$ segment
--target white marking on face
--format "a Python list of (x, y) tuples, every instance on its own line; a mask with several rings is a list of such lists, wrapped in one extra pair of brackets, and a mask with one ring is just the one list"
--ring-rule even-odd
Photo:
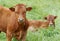
[(53, 24), (51, 20), (49, 24), (52, 25)]

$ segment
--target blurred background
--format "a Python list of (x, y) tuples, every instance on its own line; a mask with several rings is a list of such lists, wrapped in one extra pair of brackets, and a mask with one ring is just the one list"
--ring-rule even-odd
[[(53, 29), (39, 29), (38, 31), (34, 32), (28, 31), (26, 39), (26, 41), (60, 41), (60, 0), (0, 0), (0, 5), (10, 8), (9, 7), (15, 6), (15, 5), (20, 3), (24, 4), (28, 7), (31, 6), (32, 8), (32, 9), (29, 13), (28, 11), (26, 15), (27, 19), (32, 20), (44, 20), (44, 17), (50, 14), (52, 15), (56, 15), (57, 17), (56, 21), (55, 19), (56, 25), (55, 29), (51, 30)], [(2, 32), (1, 34), (0, 32), (0, 41), (6, 41), (6, 34)], [(17, 41), (17, 40), (13, 38), (12, 41)]]

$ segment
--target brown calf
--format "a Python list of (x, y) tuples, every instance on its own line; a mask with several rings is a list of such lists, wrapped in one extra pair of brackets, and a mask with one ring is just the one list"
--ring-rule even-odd
[(18, 32), (22, 32), (22, 35), (21, 33), (22, 37), (22, 41), (25, 41), (25, 38), (29, 24), (26, 18), (26, 11), (29, 11), (28, 10), (26, 9), (28, 9), (29, 9), (30, 12), (31, 8), (30, 10), (29, 8), (25, 9), (27, 8), (24, 6), (26, 5), (18, 4), (15, 8), (15, 12), (13, 12), (7, 8), (6, 8), (2, 6), (0, 6), (0, 31), (5, 32), (6, 33), (7, 41), (11, 41), (13, 36), (18, 37), (20, 36), (17, 34), (21, 34)]
[(49, 26), (54, 26), (55, 28), (55, 19), (58, 17), (53, 15), (49, 15), (44, 18), (44, 19), (48, 21), (49, 22)]
[(46, 17), (45, 16), (46, 21), (42, 21), (36, 20), (29, 20), (29, 29), (33, 31), (33, 30), (37, 30), (36, 29), (41, 27), (46, 28), (51, 25), (52, 27), (52, 24), (55, 28), (55, 23), (54, 18), (55, 20), (57, 16), (49, 15)]
[[(26, 6), (24, 4), (17, 4), (16, 6), (9, 8), (12, 11), (18, 14), (20, 14), (19, 18), (18, 18), (19, 20), (18, 21), (23, 22), (23, 24), (22, 24), (23, 27), (22, 27), (19, 29), (21, 31), (17, 33), (15, 36), (16, 36), (17, 39), (19, 40), (22, 39), (22, 41), (25, 41), (27, 31), (29, 24), (28, 20), (26, 19), (26, 11), (30, 11), (32, 9), (31, 7), (26, 8)], [(21, 25), (19, 25), (19, 28)], [(21, 16), (21, 15), (23, 15)], [(22, 16), (23, 16), (23, 17)], [(25, 20), (24, 20), (25, 19)], [(19, 23), (20, 24), (20, 23)]]

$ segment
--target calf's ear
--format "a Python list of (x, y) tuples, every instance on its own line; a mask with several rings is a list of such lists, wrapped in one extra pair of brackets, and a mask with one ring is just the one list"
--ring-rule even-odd
[(58, 17), (56, 16), (53, 18), (56, 19)]
[(26, 8), (27, 11), (31, 11), (32, 9), (32, 7), (30, 7)]
[(15, 8), (12, 7), (8, 9), (12, 10), (10, 11), (15, 11)]

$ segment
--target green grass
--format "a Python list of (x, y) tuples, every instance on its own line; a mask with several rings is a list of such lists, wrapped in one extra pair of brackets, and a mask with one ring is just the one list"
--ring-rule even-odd
[[(56, 25), (55, 29), (50, 28), (48, 29), (39, 29), (38, 31), (34, 32), (28, 31), (26, 39), (26, 41), (60, 41), (60, 0), (0, 0), (0, 5), (2, 5), (6, 7), (11, 7), (19, 3), (22, 3), (27, 5), (27, 7), (31, 6), (33, 9), (29, 12), (27, 12), (27, 16), (25, 16), (29, 19), (34, 20), (44, 20), (44, 17), (50, 14), (55, 15), (57, 15), (58, 16), (56, 20), (55, 19)], [(6, 37), (5, 33), (2, 32), (0, 35), (0, 41), (6, 41)], [(16, 39), (13, 39), (13, 41), (16, 41)]]

